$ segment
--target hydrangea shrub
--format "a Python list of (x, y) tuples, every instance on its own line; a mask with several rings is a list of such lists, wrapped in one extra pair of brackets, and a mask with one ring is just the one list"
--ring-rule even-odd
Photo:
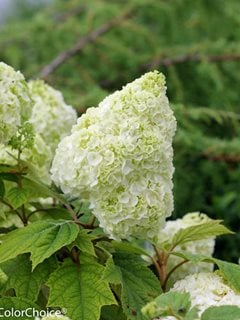
[[(0, 108), (0, 316), (6, 318), (9, 312), (29, 312), (21, 317), (36, 320), (124, 320), (177, 319), (185, 320), (240, 319), (240, 265), (213, 258), (215, 240), (217, 236), (232, 233), (220, 221), (212, 219), (202, 213), (188, 213), (182, 219), (172, 220), (171, 216), (173, 209), (172, 178), (174, 170), (172, 142), (176, 128), (176, 120), (167, 100), (164, 75), (156, 71), (148, 73), (107, 97), (95, 108), (91, 108), (77, 120), (76, 111), (65, 103), (61, 93), (39, 80), (27, 83), (22, 75), (1, 62), (0, 67), (1, 97)], [(218, 271), (213, 272), (213, 264)]]

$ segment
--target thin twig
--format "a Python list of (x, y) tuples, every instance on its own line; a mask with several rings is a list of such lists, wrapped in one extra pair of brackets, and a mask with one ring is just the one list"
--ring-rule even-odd
[(205, 152), (202, 153), (203, 157), (211, 161), (218, 162), (235, 163), (240, 163), (240, 155), (228, 155), (224, 154), (212, 155), (205, 151)]
[(93, 216), (88, 224), (86, 224), (86, 228), (90, 229), (94, 229), (95, 227), (94, 226), (95, 220), (96, 222), (96, 218), (97, 217)]
[(163, 286), (164, 281), (165, 283), (165, 279), (167, 275), (167, 264), (168, 256), (165, 252), (160, 250), (155, 246), (154, 247), (156, 253), (157, 259), (156, 261), (159, 267), (159, 269), (157, 269), (159, 273), (159, 278), (161, 286), (162, 288)]
[(151, 259), (156, 269), (158, 276), (160, 283), (161, 281), (161, 271), (158, 261), (156, 260), (154, 256), (152, 256)]
[(66, 12), (62, 14), (57, 13), (56, 15), (55, 13), (54, 19), (55, 21), (64, 22), (69, 18), (74, 17), (72, 16), (76, 16), (80, 14), (86, 10), (86, 7), (84, 5), (80, 5), (80, 6), (72, 8)]
[(184, 260), (182, 261), (170, 270), (166, 277), (162, 286), (163, 291), (167, 290), (166, 289), (167, 283), (170, 277), (179, 267), (188, 262), (188, 260)]
[(68, 203), (64, 203), (64, 205), (67, 209), (71, 215), (72, 217), (72, 218), (76, 224), (79, 224), (78, 218), (76, 214), (72, 208)]
[(202, 62), (200, 61), (214, 62), (236, 61), (240, 60), (240, 54), (238, 53), (225, 53), (227, 54), (213, 55), (193, 54), (189, 54), (181, 55), (173, 57), (165, 58), (160, 55), (160, 56), (156, 57), (150, 62), (144, 65), (142, 69), (151, 69), (160, 66), (168, 67), (174, 65), (189, 62)]
[(77, 54), (79, 52), (88, 44), (93, 42), (98, 38), (112, 29), (121, 23), (130, 16), (131, 11), (129, 10), (119, 18), (115, 18), (107, 22), (78, 40), (74, 46), (67, 50), (62, 52), (47, 65), (40, 71), (39, 76), (43, 78), (46, 78), (47, 76), (73, 56)]
[(1, 198), (1, 202), (7, 206), (13, 211), (15, 212), (20, 219), (24, 226), (25, 224), (25, 222), (22, 216), (21, 217), (21, 213), (15, 209), (14, 209), (12, 205), (6, 201), (2, 199)]
[(34, 214), (38, 212), (47, 212), (48, 210), (49, 209), (42, 208), (41, 209), (37, 209), (33, 211), (28, 214), (27, 219), (28, 219)]

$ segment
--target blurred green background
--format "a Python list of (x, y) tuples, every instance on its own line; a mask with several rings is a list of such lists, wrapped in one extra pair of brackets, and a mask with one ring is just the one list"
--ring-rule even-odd
[[(178, 130), (174, 141), (175, 155), (174, 189), (175, 205), (174, 217), (179, 217), (190, 211), (203, 211), (213, 218), (224, 219), (226, 224), (238, 234), (234, 236), (224, 236), (217, 241), (216, 256), (236, 262), (240, 255), (240, 177), (239, 173), (240, 155), (240, 97), (239, 93), (240, 83), (240, 0), (127, 0), (78, 0), (38, 1), (16, 0), (8, 2), (11, 8), (0, 21), (0, 59), (23, 72), (27, 79), (41, 77), (64, 94), (66, 101), (77, 109), (80, 115), (90, 106), (96, 106), (105, 96), (149, 70), (158, 69), (166, 75), (169, 97), (178, 121)], [(55, 70), (45, 69), (57, 56), (64, 61)]]

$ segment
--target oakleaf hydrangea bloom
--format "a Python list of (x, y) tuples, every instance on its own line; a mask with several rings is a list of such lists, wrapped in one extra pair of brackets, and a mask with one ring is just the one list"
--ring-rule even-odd
[[(171, 291), (185, 292), (189, 292), (192, 304), (192, 307), (197, 307), (199, 311), (199, 318), (202, 313), (208, 308), (212, 306), (233, 305), (240, 306), (240, 294), (237, 293), (227, 285), (221, 277), (215, 273), (204, 273), (204, 272), (187, 276), (186, 278), (175, 283), (174, 287)], [(175, 317), (162, 317), (158, 319), (165, 320), (175, 320)]]
[(172, 162), (173, 153), (172, 142), (176, 127), (176, 121), (166, 96), (165, 77), (156, 71), (148, 73), (105, 98), (97, 108), (90, 108), (78, 121), (77, 125), (73, 127), (71, 135), (63, 139), (57, 148), (52, 168), (52, 179), (62, 189), (64, 193), (86, 199), (90, 202), (94, 215), (98, 218), (100, 225), (111, 238), (120, 239), (135, 237), (153, 239), (164, 225), (166, 217), (170, 216), (173, 208), (172, 189), (172, 177), (174, 169)]
[(70, 106), (66, 104), (61, 93), (40, 80), (39, 80), (29, 82), (29, 88), (34, 101), (34, 106), (32, 111), (31, 122), (33, 125), (36, 132), (41, 135), (44, 140), (51, 148), (52, 152), (54, 152), (58, 144), (62, 138), (69, 134), (73, 125), (76, 124), (77, 119), (77, 115), (75, 110)]
[[(181, 229), (184, 229), (191, 226), (199, 225), (203, 223), (211, 221), (211, 219), (205, 214), (197, 212), (186, 214), (183, 218), (171, 221), (167, 221), (166, 225), (164, 229), (160, 231), (159, 235), (158, 246), (161, 247), (161, 243), (165, 241), (171, 241), (176, 233)], [(207, 239), (199, 240), (190, 242), (182, 245), (177, 246), (174, 251), (183, 252), (188, 252), (194, 254), (200, 254), (210, 256), (213, 254), (215, 243), (215, 237), (210, 237)], [(208, 272), (213, 270), (213, 264), (203, 262), (194, 264), (189, 262), (180, 267), (172, 274), (171, 279), (175, 281), (181, 279), (190, 274), (198, 272)], [(169, 257), (168, 264), (169, 271), (183, 259), (173, 255)]]
[(0, 143), (8, 143), (10, 139), (14, 136), (17, 131), (18, 126), (28, 119), (31, 113), (32, 107), (32, 101), (29, 94), (29, 90), (26, 82), (23, 75), (19, 71), (15, 71), (13, 68), (2, 62), (0, 62)]

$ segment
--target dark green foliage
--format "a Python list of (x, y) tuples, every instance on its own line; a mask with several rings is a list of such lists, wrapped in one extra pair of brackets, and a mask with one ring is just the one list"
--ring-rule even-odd
[[(148, 70), (159, 69), (166, 75), (169, 98), (175, 111), (178, 122), (178, 129), (175, 140), (175, 170), (174, 185), (175, 207), (174, 217), (178, 217), (190, 211), (204, 211), (213, 218), (224, 219), (229, 227), (238, 233), (240, 223), (239, 170), (240, 155), (239, 104), (239, 84), (240, 80), (239, 65), (240, 48), (239, 44), (240, 34), (240, 6), (238, 0), (214, 0), (210, 1), (202, 0), (195, 1), (185, 0), (127, 0), (118, 1), (96, 0), (85, 1), (73, 0), (65, 1), (57, 0), (51, 5), (32, 14), (13, 20), (1, 30), (0, 47), (1, 45), (0, 59), (21, 70), (28, 78), (37, 77), (41, 70), (45, 66), (60, 53), (74, 46), (79, 39), (113, 19), (120, 18), (125, 12), (130, 12), (129, 17), (92, 42), (88, 44), (79, 52), (69, 59), (46, 78), (49, 83), (63, 92), (67, 101), (76, 107), (80, 114), (89, 106), (96, 105), (105, 96)], [(226, 259), (236, 261), (240, 255), (240, 250), (235, 246), (236, 237), (224, 236), (217, 244), (217, 256)]]

